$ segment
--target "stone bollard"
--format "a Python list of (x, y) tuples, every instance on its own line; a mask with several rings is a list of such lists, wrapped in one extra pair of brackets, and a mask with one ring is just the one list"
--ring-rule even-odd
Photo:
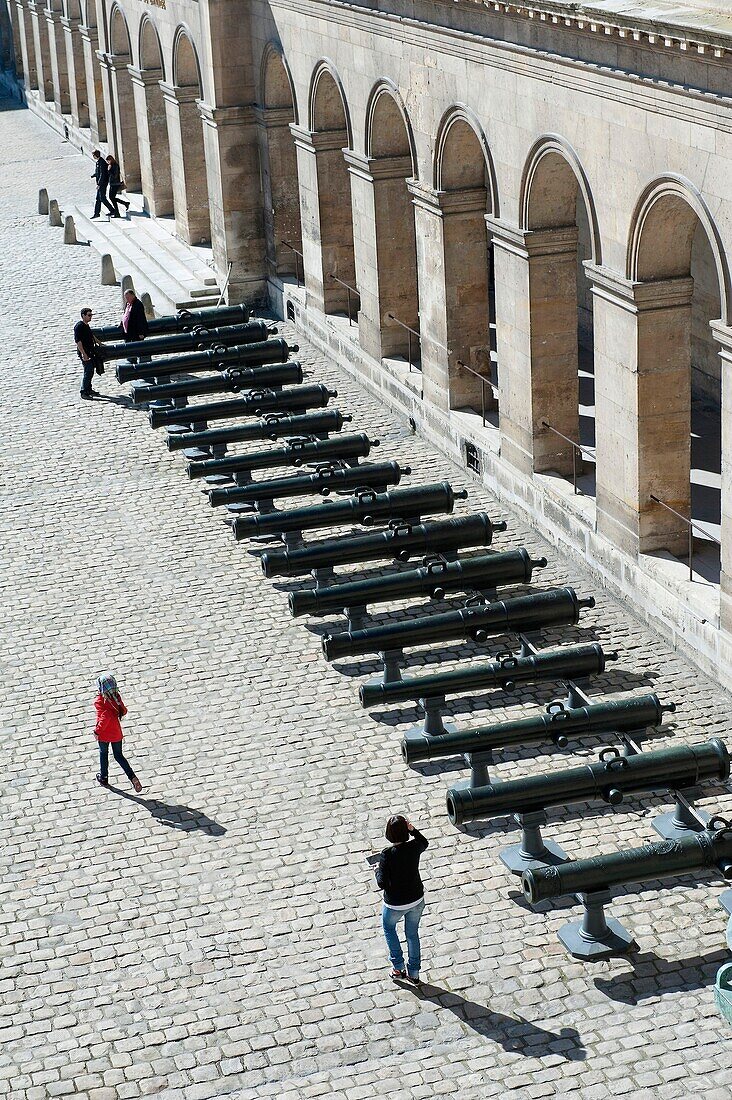
[(74, 220), (72, 215), (67, 215), (64, 220), (64, 244), (78, 244)]
[(113, 286), (117, 285), (117, 279), (112, 258), (110, 254), (103, 254), (101, 258), (101, 284), (105, 286)]
[(38, 213), (42, 215), (48, 215), (49, 211), (49, 198), (47, 189), (43, 188), (39, 189), (38, 204)]
[(57, 200), (51, 199), (49, 202), (49, 207), (48, 216), (50, 225), (57, 227), (62, 227), (63, 223)]
[(149, 293), (146, 292), (142, 294), (140, 299), (145, 311), (146, 318), (149, 320), (155, 319), (155, 311)]
[(131, 290), (134, 291), (134, 287), (132, 277), (131, 275), (126, 275), (122, 277), (121, 287), (122, 301), (124, 307), (125, 303), (126, 305), (124, 296), (127, 290)]

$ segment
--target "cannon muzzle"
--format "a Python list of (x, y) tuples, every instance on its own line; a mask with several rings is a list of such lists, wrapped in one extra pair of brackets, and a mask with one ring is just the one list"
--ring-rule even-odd
[[(183, 309), (174, 314), (148, 320), (148, 331), (150, 336), (190, 331), (193, 327), (223, 327), (231, 325), (240, 325), (249, 321), (251, 311), (244, 305), (233, 305), (194, 310)], [(121, 339), (123, 334), (121, 323), (100, 328), (94, 328), (94, 334), (100, 341)]]
[(656, 879), (664, 879), (717, 867), (726, 878), (732, 876), (732, 826), (722, 819), (718, 819), (720, 827), (671, 840), (648, 843), (636, 848), (565, 863), (560, 866), (535, 868), (522, 872), (522, 887), (524, 895), (531, 904), (573, 894), (588, 894), (611, 889), (616, 886)]
[(548, 774), (528, 776), (480, 787), (447, 790), (447, 814), (454, 825), (461, 825), (474, 820), (514, 814), (526, 814), (586, 801), (604, 801), (612, 805), (619, 805), (627, 794), (690, 788), (705, 780), (725, 781), (730, 775), (730, 759), (725, 744), (718, 738), (699, 745), (680, 746), (625, 757), (613, 745), (602, 749), (597, 762)]
[(481, 753), (513, 747), (543, 743), (550, 745), (566, 745), (571, 737), (602, 736), (610, 732), (617, 734), (641, 731), (661, 724), (663, 715), (675, 704), (662, 704), (655, 693), (631, 698), (590, 704), (579, 708), (568, 708), (560, 701), (553, 701), (543, 714), (507, 722), (493, 723), (455, 732), (402, 740), (401, 748), (404, 761), (409, 765), (447, 757), (460, 756), (467, 753)]
[(331, 397), (338, 394), (321, 384), (298, 386), (281, 390), (263, 389), (252, 390), (245, 396), (234, 400), (198, 405), (192, 405), (182, 408), (157, 407), (149, 410), (149, 423), (154, 429), (167, 424), (198, 424), (214, 420), (257, 415), (269, 411), (295, 411), (323, 407), (327, 405)]
[(491, 589), (501, 585), (525, 583), (531, 579), (533, 568), (542, 563), (531, 560), (524, 549), (502, 553), (492, 553), (468, 559), (449, 562), (442, 559), (431, 561), (421, 568), (350, 582), (346, 581), (327, 587), (290, 593), (289, 602), (291, 613), (296, 616), (308, 613), (321, 614), (356, 606), (364, 608), (374, 603), (402, 600), (421, 595), (440, 600), (449, 592), (484, 588)]
[(369, 486), (385, 489), (388, 485), (399, 484), (402, 476), (411, 473), (409, 466), (402, 469), (396, 461), (376, 464), (368, 464), (352, 467), (338, 467), (331, 463), (322, 465), (312, 473), (254, 482), (234, 488), (216, 488), (209, 490), (209, 500), (213, 507), (238, 503), (254, 503), (276, 499), (317, 494), (326, 496), (334, 491), (354, 489)]
[(381, 521), (401, 517), (412, 517), (443, 512), (452, 512), (455, 496), (449, 482), (392, 490), (382, 493), (367, 489), (346, 500), (325, 502), (309, 508), (300, 508), (263, 515), (236, 516), (232, 524), (235, 540), (269, 534), (281, 534), (354, 523), (364, 524), (367, 517)]
[(232, 367), (253, 367), (287, 362), (293, 349), (285, 340), (268, 340), (235, 345), (228, 347), (216, 346), (184, 354), (156, 357), (153, 362), (119, 362), (114, 370), (119, 383), (147, 380), (162, 383), (172, 375), (219, 371)]

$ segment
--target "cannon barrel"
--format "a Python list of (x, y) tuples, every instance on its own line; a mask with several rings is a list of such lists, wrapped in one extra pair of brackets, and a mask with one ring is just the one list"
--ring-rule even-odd
[(690, 788), (705, 780), (726, 780), (730, 774), (730, 756), (723, 741), (715, 739), (702, 744), (678, 746), (624, 757), (613, 746), (603, 749), (597, 762), (546, 774), (529, 776), (479, 787), (448, 789), (446, 799), (448, 816), (453, 824), (460, 825), (473, 820), (513, 814), (525, 814), (585, 801), (604, 801), (612, 805), (620, 805), (625, 794)]
[(473, 515), (429, 522), (414, 525), (393, 520), (384, 531), (314, 542), (303, 548), (266, 550), (261, 557), (261, 566), (265, 577), (302, 575), (316, 569), (331, 568), (338, 565), (387, 559), (409, 560), (411, 556), (440, 552), (450, 552), (472, 546), (487, 546), (491, 544), (494, 532), (506, 530), (506, 522), (493, 523), (485, 512)]
[[(524, 895), (531, 904), (572, 894), (589, 894), (610, 889), (615, 886), (677, 876), (716, 867), (720, 869), (725, 878), (732, 879), (732, 828), (725, 821), (722, 829), (706, 830), (672, 840), (647, 843), (638, 847), (565, 863), (560, 866), (534, 868), (523, 872), (521, 881)], [(721, 821), (713, 818), (711, 824)]]
[(232, 426), (170, 434), (167, 439), (168, 450), (174, 451), (197, 447), (201, 448), (238, 442), (245, 442), (293, 437), (297, 438), (310, 433), (326, 435), (330, 432), (340, 432), (344, 424), (352, 421), (351, 414), (344, 414), (337, 408), (300, 415), (293, 415), (286, 413), (271, 413), (254, 422)]
[(189, 353), (156, 358), (154, 362), (118, 363), (115, 369), (116, 380), (121, 384), (131, 381), (155, 379), (177, 374), (207, 372), (222, 370), (228, 364), (253, 367), (271, 363), (286, 363), (290, 354), (299, 350), (297, 345), (290, 346), (284, 339), (270, 339), (224, 347), (214, 347)]
[(421, 595), (440, 600), (446, 593), (476, 588), (494, 588), (500, 585), (527, 583), (532, 579), (533, 568), (546, 566), (546, 559), (532, 560), (524, 549), (490, 554), (452, 562), (436, 559), (417, 569), (349, 582), (344, 582), (317, 589), (290, 593), (289, 600), (290, 611), (295, 616), (306, 614), (321, 614), (354, 606), (362, 607), (374, 603), (402, 600)]
[(672, 712), (676, 709), (673, 703), (663, 705), (654, 693), (627, 699), (612, 700), (576, 708), (566, 708), (562, 702), (554, 702), (540, 715), (506, 722), (486, 724), (474, 728), (434, 735), (412, 736), (402, 741), (401, 749), (405, 764), (413, 764), (470, 753), (478, 753), (542, 742), (565, 748), (570, 737), (595, 735), (610, 731), (619, 733), (643, 730), (661, 724), (664, 712)]
[[(400, 622), (368, 627), (364, 629), (323, 636), (322, 644), (324, 655), (329, 660), (386, 651), (456, 639), (485, 641), (488, 636), (513, 631), (537, 630), (546, 625), (552, 625), (560, 607), (565, 607), (562, 616), (573, 617), (578, 615), (581, 607), (592, 606), (588, 601), (577, 601), (574, 590), (568, 588), (543, 592), (510, 600), (478, 604)], [(470, 677), (470, 669), (441, 675), (453, 675), (457, 690), (463, 690), (461, 677)], [(399, 695), (380, 697), (381, 701), (398, 701)], [(405, 681), (404, 693), (409, 690), (409, 681)], [(405, 694), (403, 698), (415, 698)], [(394, 684), (395, 691), (401, 686)]]
[(188, 332), (150, 337), (144, 340), (103, 345), (97, 350), (105, 362), (112, 359), (127, 359), (158, 355), (169, 355), (175, 352), (180, 352), (199, 350), (215, 346), (229, 346), (264, 341), (275, 331), (264, 322), (252, 322), (248, 324), (208, 329), (199, 328)]
[(330, 399), (337, 396), (337, 392), (321, 384), (311, 384), (277, 391), (269, 389), (252, 390), (243, 397), (234, 400), (189, 406), (185, 408), (165, 407), (149, 409), (149, 420), (151, 428), (157, 428), (166, 424), (179, 423), (183, 424), (256, 415), (269, 411), (296, 411), (327, 406)]
[(134, 404), (160, 400), (172, 400), (216, 393), (237, 393), (244, 389), (288, 385), (300, 385), (303, 381), (303, 371), (300, 363), (273, 364), (257, 367), (231, 368), (217, 375), (151, 385), (145, 382), (138, 382), (131, 387), (130, 395)]
[(236, 473), (286, 466), (300, 467), (304, 464), (332, 459), (346, 461), (367, 457), (373, 447), (379, 447), (379, 440), (372, 440), (364, 433), (337, 436), (333, 439), (319, 440), (314, 437), (288, 440), (284, 446), (242, 455), (231, 455), (220, 458), (193, 460), (187, 465), (187, 473), (191, 480), (212, 475)]
[(324, 464), (317, 470), (310, 473), (255, 482), (237, 488), (216, 488), (209, 490), (209, 500), (213, 507), (235, 503), (246, 503), (315, 494), (328, 495), (331, 491), (348, 490), (370, 486), (376, 488), (399, 484), (403, 475), (410, 475), (410, 467), (400, 467), (398, 463), (391, 461), (352, 467), (337, 467), (331, 464)]
[[(183, 309), (174, 314), (148, 320), (148, 331), (150, 335), (160, 335), (188, 331), (195, 327), (220, 327), (243, 324), (249, 321), (250, 313), (249, 308), (242, 304), (193, 310)], [(95, 336), (100, 340), (112, 340), (124, 336), (121, 322), (117, 324), (93, 329)]]
[(368, 526), (381, 520), (452, 511), (456, 499), (466, 499), (466, 491), (455, 492), (447, 481), (428, 485), (392, 490), (379, 494), (370, 490), (358, 493), (346, 500), (324, 502), (308, 508), (291, 509), (273, 514), (235, 517), (232, 526), (236, 540), (265, 534), (281, 534), (325, 527), (332, 527), (355, 522)]

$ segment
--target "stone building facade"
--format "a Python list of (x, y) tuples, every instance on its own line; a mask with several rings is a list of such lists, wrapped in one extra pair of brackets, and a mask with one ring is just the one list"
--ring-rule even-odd
[[(86, 149), (106, 143), (119, 157), (129, 189), (140, 190), (152, 215), (174, 214), (178, 236), (192, 244), (209, 240), (232, 299), (268, 300), (444, 448), (471, 466), (554, 537), (577, 551), (613, 586), (717, 672), (732, 670), (732, 328), (729, 259), (732, 254), (732, 17), (725, 5), (657, 0), (651, 8), (616, 0), (590, 4), (453, 0), (49, 0), (2, 0), (2, 64), (31, 107)], [(696, 573), (688, 575), (689, 516), (694, 522)]]

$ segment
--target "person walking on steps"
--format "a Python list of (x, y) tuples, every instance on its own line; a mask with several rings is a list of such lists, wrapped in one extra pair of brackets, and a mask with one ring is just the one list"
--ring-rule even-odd
[(130, 205), (129, 201), (117, 197), (119, 192), (124, 189), (124, 184), (121, 178), (121, 174), (120, 167), (114, 156), (110, 154), (106, 159), (108, 170), (109, 198), (114, 210), (113, 216), (121, 217), (118, 204), (124, 205), (127, 211)]
[(83, 372), (80, 391), (81, 398), (87, 400), (99, 395), (91, 386), (95, 369), (99, 362), (96, 357), (96, 350), (100, 343), (94, 335), (91, 328), (92, 310), (88, 307), (84, 307), (80, 312), (81, 320), (76, 322), (74, 329), (74, 340), (79, 358), (82, 362)]
[(103, 674), (97, 681), (98, 693), (95, 699), (95, 707), (97, 716), (95, 733), (99, 746), (100, 770), (96, 777), (99, 784), (105, 787), (109, 786), (108, 773), (108, 757), (110, 745), (115, 760), (126, 774), (138, 794), (142, 789), (142, 785), (122, 752), (122, 735), (121, 719), (127, 714), (127, 710), (121, 698), (115, 678), (110, 674)]
[[(407, 980), (416, 986), (420, 984), (421, 949), (418, 930), (425, 904), (423, 886), (419, 872), (420, 857), (429, 844), (427, 840), (403, 815), (393, 815), (387, 821), (385, 835), (391, 846), (382, 851), (375, 868), (376, 881), (383, 894), (382, 926), (392, 965), (391, 976), (394, 980)], [(404, 920), (408, 957), (405, 971), (403, 950), (397, 931), (397, 925)]]
[(114, 208), (106, 197), (109, 173), (107, 163), (103, 157), (100, 150), (93, 151), (93, 158), (95, 161), (95, 170), (92, 176), (96, 181), (96, 195), (94, 211), (92, 218), (95, 219), (99, 218), (103, 204), (110, 214), (114, 214)]

